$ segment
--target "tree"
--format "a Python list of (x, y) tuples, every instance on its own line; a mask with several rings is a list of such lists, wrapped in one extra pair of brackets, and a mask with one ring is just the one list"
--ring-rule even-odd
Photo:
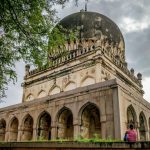
[(47, 64), (47, 57), (49, 53), (50, 49), (48, 47), (49, 39), (51, 32), (53, 28), (56, 23), (57, 19), (53, 5), (58, 4), (64, 5), (67, 0), (1, 0), (0, 3), (0, 98), (4, 97), (7, 86), (10, 81), (16, 82), (15, 62), (22, 59), (26, 62), (29, 62), (37, 66), (41, 66)]

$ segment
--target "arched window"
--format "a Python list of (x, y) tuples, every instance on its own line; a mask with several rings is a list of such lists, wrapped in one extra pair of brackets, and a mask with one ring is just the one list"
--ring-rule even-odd
[(46, 112), (43, 112), (39, 118), (38, 127), (38, 139), (43, 140), (50, 140), (51, 138), (51, 119), (50, 115)]
[(19, 125), (18, 119), (14, 117), (12, 121), (11, 120), (10, 128), (9, 141), (13, 142), (11, 141), (17, 141), (18, 133), (18, 123)]
[(57, 137), (63, 139), (73, 139), (73, 116), (71, 110), (69, 110), (69, 109), (65, 107), (59, 111), (58, 116), (58, 122), (57, 133)]
[(27, 141), (32, 140), (33, 130), (33, 118), (28, 114), (25, 118), (23, 124), (23, 128), (21, 141)]
[(6, 122), (3, 118), (1, 121), (0, 119), (0, 141), (5, 141), (5, 137), (6, 127)]
[(96, 133), (99, 137), (101, 134), (100, 119), (100, 115), (99, 110), (96, 105), (92, 104), (93, 103), (88, 103), (87, 105), (83, 106), (82, 110), (80, 111), (81, 117), (80, 116), (81, 121), (81, 125), (80, 129), (81, 137), (84, 138), (93, 138), (95, 135)]
[(130, 105), (127, 109), (127, 127), (128, 129), (131, 124), (135, 127), (133, 128), (137, 128), (137, 119), (135, 111), (132, 105)]
[(140, 140), (141, 140), (145, 141), (146, 139), (146, 121), (145, 116), (143, 112), (141, 112), (139, 116), (139, 126)]

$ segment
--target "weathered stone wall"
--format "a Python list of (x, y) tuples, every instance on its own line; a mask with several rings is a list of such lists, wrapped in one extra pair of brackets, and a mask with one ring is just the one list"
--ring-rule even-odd
[(18, 141), (35, 140), (43, 138), (47, 140), (51, 139), (62, 138), (72, 139), (81, 136), (84, 138), (92, 138), (96, 133), (99, 137), (104, 138), (121, 138), (114, 134), (114, 110), (115, 110), (113, 102), (114, 97), (113, 94), (116, 89), (118, 88), (113, 86), (117, 84), (115, 80), (109, 80), (111, 81), (104, 82), (83, 87), (69, 91), (64, 92), (43, 98), (33, 101), (27, 102), (13, 106), (8, 107), (0, 110), (0, 119), (5, 121), (5, 133), (2, 138), (4, 139), (5, 134), (5, 141)]
[[(119, 87), (118, 94), (119, 100), (120, 114), (121, 132), (121, 137), (123, 137), (125, 132), (129, 127), (130, 124), (133, 124), (138, 134), (138, 140), (142, 140), (141, 141), (145, 140), (149, 140), (150, 136), (150, 103), (144, 100), (142, 96), (135, 91), (135, 89), (125, 84), (121, 83)], [(139, 116), (142, 116), (143, 120), (139, 119), (142, 118)], [(143, 132), (144, 136), (140, 134)], [(139, 131), (143, 130), (142, 132), (141, 132)]]
[(131, 83), (134, 88), (137, 89), (137, 94), (140, 90), (141, 93), (141, 87), (138, 85), (141, 85), (138, 79), (128, 69), (121, 61), (114, 58), (112, 54), (107, 54), (108, 50), (103, 49), (100, 47), (95, 47), (95, 48), (87, 52), (86, 52), (78, 57), (72, 58), (71, 60), (52, 68), (49, 68), (44, 70), (40, 70), (37, 72), (32, 71), (27, 73), (25, 77), (25, 80), (23, 86), (24, 87), (23, 94), (23, 102), (26, 101), (30, 101), (34, 99), (40, 98), (62, 92), (89, 85), (113, 79), (126, 80)]

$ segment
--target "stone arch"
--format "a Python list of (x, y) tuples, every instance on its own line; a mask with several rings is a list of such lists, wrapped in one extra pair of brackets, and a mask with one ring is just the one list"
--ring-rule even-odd
[(127, 127), (128, 129), (131, 124), (135, 127), (133, 128), (137, 128), (137, 117), (134, 107), (131, 105), (129, 105), (127, 109)]
[(3, 119), (1, 119), (0, 122), (0, 141), (5, 141), (5, 137), (6, 129), (6, 121)]
[(63, 139), (73, 139), (74, 132), (73, 129), (74, 131), (73, 124), (73, 116), (72, 112), (69, 108), (65, 107), (62, 108), (62, 110), (61, 108), (57, 114), (57, 119), (56, 117), (57, 123), (57, 137)]
[(65, 86), (64, 91), (67, 91), (72, 90), (76, 88), (76, 83), (73, 81), (69, 81)]
[(43, 90), (41, 90), (38, 94), (38, 98), (41, 98), (46, 96), (46, 92)]
[(81, 87), (93, 84), (95, 84), (95, 80), (94, 77), (87, 75), (89, 76), (84, 77), (81, 81), (81, 85), (80, 83)]
[(17, 118), (15, 117), (13, 118), (12, 118), (10, 122), (10, 125), (9, 130), (10, 128), (9, 137), (9, 141), (17, 141), (18, 133), (18, 128), (19, 122)]
[(145, 115), (144, 115), (143, 111), (142, 111), (139, 116), (139, 128), (140, 140), (144, 140), (145, 142), (146, 138), (146, 135), (147, 127)]
[(49, 92), (49, 95), (53, 95), (61, 92), (61, 90), (59, 86), (56, 85), (52, 87)]
[(28, 114), (24, 117), (22, 125), (22, 134), (21, 141), (28, 141), (32, 140), (33, 132), (33, 118)]
[(38, 139), (43, 140), (50, 140), (51, 138), (51, 117), (49, 113), (45, 111), (43, 111), (40, 115), (38, 119)]
[(79, 118), (81, 125), (80, 124), (80, 129), (81, 137), (84, 138), (93, 138), (95, 135), (96, 133), (100, 138), (101, 131), (100, 116), (100, 112), (98, 106), (93, 103), (87, 102), (89, 103), (87, 103), (81, 107), (80, 111), (79, 112)]
[(30, 101), (34, 99), (33, 93), (32, 95), (31, 93), (26, 97), (26, 101)]

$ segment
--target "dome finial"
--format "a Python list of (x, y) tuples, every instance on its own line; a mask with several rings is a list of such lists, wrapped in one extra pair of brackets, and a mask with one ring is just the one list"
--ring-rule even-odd
[(85, 0), (85, 11), (87, 11), (87, 6), (88, 0)]

